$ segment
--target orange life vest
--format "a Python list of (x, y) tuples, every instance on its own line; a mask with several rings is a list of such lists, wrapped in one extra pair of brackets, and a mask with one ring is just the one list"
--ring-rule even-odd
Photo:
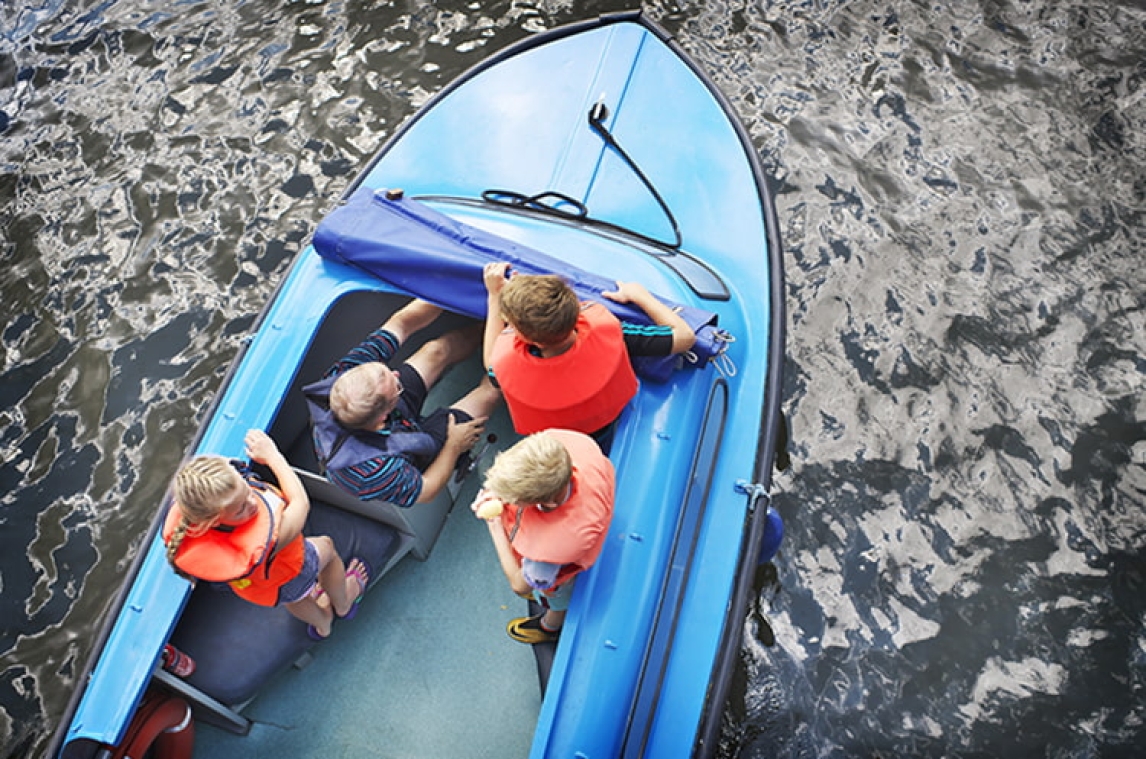
[(576, 325), (576, 340), (566, 353), (551, 357), (539, 357), (530, 353), (530, 345), (512, 330), (505, 331), (496, 339), (491, 358), (492, 369), (504, 396), (516, 431), (523, 435), (551, 428), (569, 429), (587, 433), (596, 432), (617, 418), (627, 403), (637, 392), (638, 382), (630, 362), (619, 320), (600, 304), (592, 303), (583, 307)]
[[(550, 429), (545, 434), (554, 436), (569, 452), (573, 463), (572, 488), (569, 498), (553, 511), (544, 512), (531, 505), (512, 505), (503, 512), (502, 521), (507, 537), (512, 535), (511, 545), (519, 561), (523, 556), (532, 560), (564, 565), (553, 584), (559, 585), (575, 574), (591, 566), (597, 559), (604, 545), (613, 514), (615, 495), (615, 471), (612, 463), (589, 436), (578, 432)], [(515, 529), (518, 518), (522, 525)]]
[[(304, 538), (301, 534), (284, 546), (278, 547), (278, 529), (285, 502), (280, 492), (272, 486), (257, 480), (247, 479), (262, 505), (252, 517), (238, 525), (216, 525), (200, 535), (186, 535), (173, 558), (176, 566), (188, 575), (212, 582), (227, 582), (240, 598), (262, 606), (278, 605), (280, 587), (298, 575), (304, 565), (305, 553)], [(182, 515), (176, 503), (168, 512), (163, 531), (163, 539), (166, 544), (179, 524)]]

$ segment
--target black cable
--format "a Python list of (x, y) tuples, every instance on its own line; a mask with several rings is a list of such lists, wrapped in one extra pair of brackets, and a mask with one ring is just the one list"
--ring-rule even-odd
[[(484, 201), (515, 207), (528, 208), (571, 218), (578, 219), (585, 219), (588, 215), (588, 211), (585, 205), (576, 199), (555, 191), (547, 191), (533, 195), (527, 195), (511, 190), (489, 189), (482, 192), (482, 197)], [(563, 206), (573, 206), (571, 211)]]
[(598, 101), (589, 109), (588, 120), (591, 128), (599, 134), (608, 146), (612, 147), (633, 171), (648, 189), (655, 199), (672, 226), (675, 242), (671, 244), (661, 243), (678, 250), (682, 244), (682, 238), (677, 221), (664, 200), (649, 179), (635, 162), (619, 144), (603, 122), (608, 114), (608, 110), (603, 101)]

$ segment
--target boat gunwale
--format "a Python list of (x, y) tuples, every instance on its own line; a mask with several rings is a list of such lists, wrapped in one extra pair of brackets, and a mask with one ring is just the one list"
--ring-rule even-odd
[[(685, 593), (690, 583), (704, 515), (710, 504), (717, 463), (724, 443), (723, 436), (731, 409), (731, 394), (727, 380), (722, 375), (711, 384), (706, 399), (694, 456), (691, 465), (681, 511), (678, 517), (668, 563), (670, 567), (677, 566), (676, 556), (682, 550), (681, 535), (689, 535), (689, 542), (684, 553), (686, 560), (679, 578), (674, 583), (672, 571), (666, 571), (652, 627), (652, 635), (640, 665), (633, 701), (626, 717), (624, 733), (621, 743), (622, 757), (643, 756), (646, 750), (669, 661), (677, 630), (677, 622), (684, 604)], [(666, 609), (665, 600), (672, 595), (672, 608)], [(700, 497), (693, 497), (693, 491), (699, 485)], [(696, 475), (703, 470), (704, 478), (698, 482)], [(717, 427), (714, 434), (710, 428), (714, 423)], [(634, 750), (633, 739), (639, 742)], [(645, 681), (651, 673), (653, 680)]]
[[(755, 182), (765, 228), (770, 289), (769, 294), (770, 324), (767, 379), (762, 400), (762, 414), (756, 449), (754, 481), (767, 492), (771, 488), (773, 467), (776, 458), (779, 428), (783, 421), (781, 406), (786, 327), (782, 238), (773, 195), (757, 151), (739, 115), (724, 92), (670, 33), (654, 21), (639, 13), (636, 19), (658, 37), (693, 73), (718, 103), (739, 140)], [(737, 573), (708, 685), (708, 691), (693, 745), (692, 757), (708, 757), (717, 747), (725, 702), (731, 687), (743, 635), (743, 621), (748, 607), (748, 595), (754, 581), (759, 549), (767, 523), (767, 508), (760, 509), (755, 498), (750, 496), (746, 528), (742, 535)]]
[[(714, 97), (738, 136), (755, 182), (764, 223), (769, 280), (770, 325), (767, 350), (768, 364), (756, 450), (755, 480), (767, 490), (771, 483), (779, 426), (782, 422), (780, 405), (785, 331), (784, 283), (779, 225), (769, 185), (747, 131), (725, 95), (670, 34), (639, 11), (627, 11), (568, 24), (524, 38), (475, 64), (440, 90), (397, 129), (349, 184), (338, 202), (343, 202), (364, 183), (386, 154), (438, 102), (479, 73), (521, 53), (568, 36), (617, 23), (636, 22), (657, 36), (692, 72)], [(730, 687), (743, 629), (742, 622), (756, 564), (753, 547), (759, 545), (766, 509), (759, 509), (754, 498), (749, 505), (729, 610), (722, 624), (721, 640), (708, 681), (708, 690), (693, 746), (693, 756), (706, 756), (715, 749), (723, 708)], [(161, 523), (167, 500), (159, 509), (125, 577), (106, 613), (96, 641), (77, 680), (77, 685), (49, 745), (48, 756), (55, 756), (62, 750), (90, 678), (105, 649), (142, 568)], [(269, 296), (239, 348), (204, 414), (203, 420), (184, 455), (196, 450), (208, 430), (207, 422), (215, 416), (249, 350), (253, 336), (262, 328), (284, 289), (303, 260), (306, 246), (297, 254)]]

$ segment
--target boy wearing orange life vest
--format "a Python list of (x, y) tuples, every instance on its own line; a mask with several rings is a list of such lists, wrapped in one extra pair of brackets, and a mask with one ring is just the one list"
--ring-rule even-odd
[(222, 456), (197, 455), (178, 470), (173, 485), (174, 501), (162, 530), (169, 563), (184, 578), (228, 583), (237, 595), (253, 603), (266, 606), (283, 605), (293, 615), (308, 624), (308, 634), (317, 641), (329, 635), (334, 617), (352, 618), (369, 581), (369, 571), (364, 562), (355, 558), (346, 569), (329, 536), (305, 537), (301, 533), (309, 512), (309, 500), (303, 485), (269, 436), (260, 430), (250, 430), (245, 439), (249, 459), (269, 467), (282, 489), (244, 475)]
[(613, 513), (615, 493), (615, 468), (592, 438), (580, 432), (552, 429), (526, 437), (496, 457), (471, 508), (478, 517), (486, 520), (501, 566), (514, 592), (525, 597), (532, 597), (546, 609), (542, 614), (512, 620), (507, 626), (507, 634), (516, 641), (532, 644), (556, 639), (562, 627), (576, 575), (594, 564), (604, 545)]
[(637, 282), (617, 282), (617, 290), (601, 294), (616, 303), (631, 303), (642, 309), (655, 324), (651, 326), (622, 323), (600, 303), (583, 303), (562, 279), (554, 275), (515, 275), (507, 279), (510, 264), (503, 262), (486, 264), (482, 274), (487, 291), (487, 316), (483, 342), (483, 358), (492, 382), (501, 389), (516, 431), (523, 435), (554, 427), (579, 431), (591, 435), (607, 450), (614, 423), (629, 400), (635, 395), (639, 384), (630, 362), (631, 356), (668, 356), (688, 351), (695, 343), (695, 333), (681, 317)]

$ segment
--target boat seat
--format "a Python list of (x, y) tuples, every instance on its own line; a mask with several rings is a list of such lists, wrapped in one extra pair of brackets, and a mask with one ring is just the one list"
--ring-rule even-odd
[[(316, 644), (306, 633), (306, 625), (294, 617), (284, 607), (263, 607), (241, 600), (225, 584), (200, 582), (194, 590), (171, 640), (172, 644), (195, 660), (197, 670), (185, 680), (187, 685), (225, 706), (237, 711), (253, 698), (268, 680), (297, 661), (305, 658), (308, 650)], [(311, 512), (305, 532), (310, 535), (330, 535), (345, 563), (353, 557), (361, 558), (373, 568), (372, 585), (382, 575), (382, 568), (391, 567), (410, 543), (392, 526), (317, 500), (312, 496)], [(205, 698), (196, 711), (206, 720), (226, 729), (237, 730), (232, 721), (211, 719), (213, 709)]]
[[(300, 387), (315, 379), (409, 298), (391, 293), (353, 292), (341, 297), (327, 314), (309, 352), (298, 370), (268, 431), (305, 486), (312, 504), (305, 534), (331, 536), (344, 562), (359, 556), (371, 565), (373, 585), (408, 553), (421, 560), (427, 559), (453, 504), (447, 488), (434, 501), (406, 510), (386, 501), (357, 499), (319, 474), (311, 440), (309, 417)], [(250, 726), (239, 712), (273, 676), (297, 662), (304, 661), (315, 642), (306, 635), (306, 626), (281, 607), (261, 607), (239, 599), (225, 584), (197, 583), (170, 642), (197, 661), (196, 672), (177, 684), (179, 692), (193, 704), (199, 717), (228, 731), (244, 733)], [(402, 348), (395, 360), (403, 360), (425, 340), (471, 322), (449, 313)], [(442, 402), (448, 394), (461, 395), (460, 389), (445, 381), (435, 387), (426, 403), (431, 406)], [(475, 359), (475, 370), (463, 380), (475, 385), (480, 368)], [(265, 479), (270, 472), (259, 471)]]
[[(450, 493), (445, 489), (432, 501), (407, 508), (399, 507), (390, 502), (378, 499), (362, 500), (347, 492), (324, 477), (298, 467), (293, 467), (312, 499), (327, 503), (370, 520), (381, 522), (395, 529), (403, 542), (394, 558), (394, 563), (408, 552), (419, 560), (427, 559), (433, 546), (436, 542), (453, 503)], [(382, 572), (389, 571), (387, 566), (382, 568)]]

